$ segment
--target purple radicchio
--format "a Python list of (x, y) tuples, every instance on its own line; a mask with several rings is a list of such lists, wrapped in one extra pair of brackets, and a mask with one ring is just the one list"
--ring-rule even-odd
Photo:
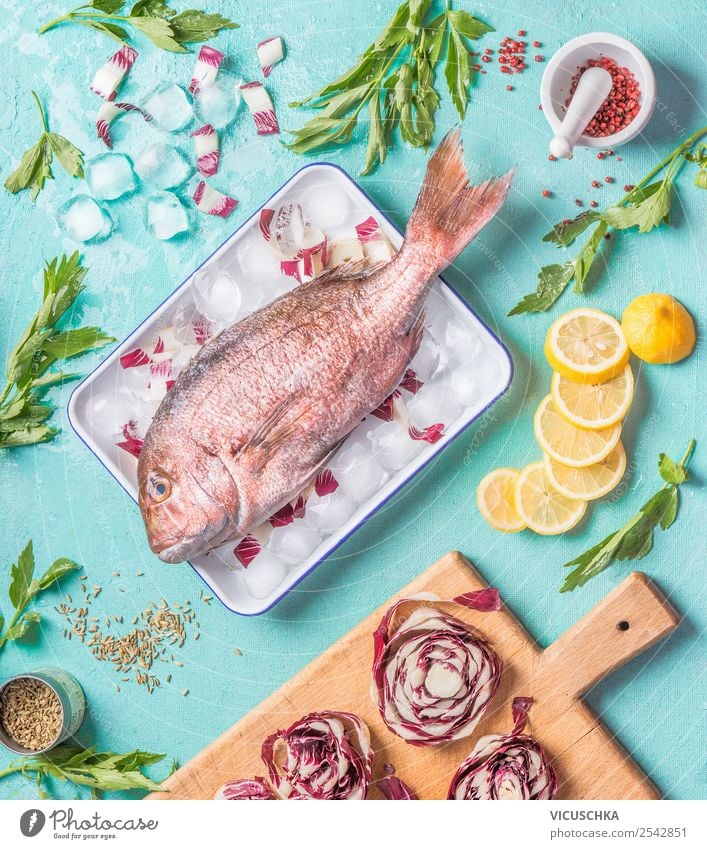
[(264, 778), (258, 777), (247, 779), (238, 779), (232, 780), (223, 785), (217, 792), (213, 798), (217, 800), (276, 800), (277, 798), (272, 789)]
[(324, 711), (307, 714), (284, 731), (276, 731), (263, 742), (261, 754), (269, 772), (270, 780), (278, 796), (283, 799), (353, 800), (364, 799), (371, 776), (373, 753), (368, 728), (356, 714), (334, 711)]
[(548, 761), (542, 746), (531, 736), (522, 733), (526, 723), (528, 711), (534, 699), (527, 697), (519, 697), (513, 700), (514, 729), (508, 734), (494, 734), (481, 737), (471, 753), (458, 769), (451, 783), (448, 798), (454, 800), (552, 800), (557, 791), (557, 780), (555, 771)]
[[(497, 691), (502, 667), (500, 660), (487, 641), (475, 629), (430, 603), (442, 601), (435, 596), (401, 599), (387, 611), (374, 635), (374, 657), (372, 673), (371, 695), (387, 728), (414, 746), (433, 745), (463, 738), (471, 734)], [(491, 588), (457, 597), (452, 602), (478, 610), (489, 611), (501, 609), (497, 591)]]
[(382, 777), (377, 783), (377, 787), (383, 794), (387, 800), (418, 800), (417, 796), (408, 785), (399, 778), (393, 775)]

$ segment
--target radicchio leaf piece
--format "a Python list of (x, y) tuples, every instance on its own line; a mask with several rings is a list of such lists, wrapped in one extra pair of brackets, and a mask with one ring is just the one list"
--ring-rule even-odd
[(277, 798), (272, 789), (265, 779), (260, 777), (245, 779), (235, 779), (228, 782), (221, 787), (213, 797), (217, 800), (276, 800)]
[[(499, 684), (502, 666), (500, 660), (489, 644), (477, 630), (430, 603), (434, 598), (401, 599), (388, 610), (374, 634), (374, 658), (372, 671), (371, 696), (388, 728), (413, 746), (435, 745), (465, 737), (471, 734), (495, 695)], [(488, 606), (488, 595), (469, 594), (460, 597), (466, 606), (481, 610), (496, 609)]]
[(390, 775), (384, 777), (377, 782), (377, 786), (379, 789), (388, 800), (418, 800), (417, 795), (397, 776)]
[(371, 776), (373, 754), (368, 728), (356, 714), (334, 711), (323, 711), (307, 714), (285, 730), (278, 731), (266, 738), (262, 746), (261, 755), (268, 769), (270, 781), (280, 799), (355, 800), (364, 799)]

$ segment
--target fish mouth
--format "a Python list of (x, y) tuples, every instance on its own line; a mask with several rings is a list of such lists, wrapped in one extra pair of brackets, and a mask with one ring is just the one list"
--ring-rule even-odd
[(171, 564), (175, 564), (184, 562), (200, 553), (199, 543), (204, 541), (199, 539), (174, 542), (172, 538), (167, 540), (150, 541), (150, 547), (153, 552), (161, 561)]

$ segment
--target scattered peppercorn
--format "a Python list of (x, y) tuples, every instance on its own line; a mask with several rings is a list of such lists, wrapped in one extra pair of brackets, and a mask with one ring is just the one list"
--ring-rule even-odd
[(602, 152), (598, 152), (596, 156), (597, 159), (602, 160), (605, 158), (605, 154)]
[(513, 86), (511, 85), (507, 85), (506, 88), (507, 91), (511, 91), (513, 90)]
[(592, 187), (596, 188), (600, 187), (600, 185), (599, 181), (596, 180), (592, 180), (591, 183)]
[(634, 185), (632, 184), (627, 184), (624, 186), (624, 190), (625, 192), (629, 192), (633, 190), (634, 189)]
[(542, 46), (541, 42), (536, 40), (537, 41), (533, 41), (533, 47), (538, 48)]
[(590, 203), (591, 208), (592, 207), (596, 207), (598, 206), (598, 202), (596, 200), (592, 200)]
[(526, 35), (526, 30), (520, 29), (522, 30), (518, 30), (518, 33), (517, 33), (519, 37), (522, 37)]
[(606, 176), (604, 179), (606, 183), (610, 183), (609, 184), (614, 182), (614, 178), (611, 176)]
[(607, 232), (604, 236), (605, 241), (606, 240), (610, 240), (611, 239), (611, 235), (608, 233)]
[(535, 55), (534, 60), (537, 62), (543, 62), (544, 60), (543, 56), (539, 55)]
[(552, 192), (550, 190), (546, 189), (545, 188), (542, 192), (542, 196), (546, 198), (548, 198), (552, 196)]
[(583, 205), (581, 200), (578, 198), (576, 198), (574, 202), (576, 206), (580, 207)]
[(548, 159), (550, 161), (556, 161), (556, 157), (552, 154), (549, 154)]

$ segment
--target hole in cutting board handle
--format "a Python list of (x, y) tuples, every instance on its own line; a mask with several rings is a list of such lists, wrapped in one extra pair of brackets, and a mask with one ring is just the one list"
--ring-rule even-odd
[(630, 626), (629, 622), (625, 620), (622, 620), (618, 622), (616, 626), (617, 630), (624, 632), (629, 630)]

